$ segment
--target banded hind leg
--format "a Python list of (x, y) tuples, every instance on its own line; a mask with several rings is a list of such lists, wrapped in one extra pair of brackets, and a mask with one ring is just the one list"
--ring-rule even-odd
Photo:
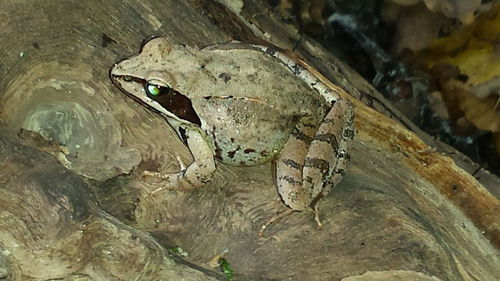
[(353, 121), (354, 115), (351, 103), (342, 99), (337, 101), (323, 119), (318, 126), (313, 127), (308, 122), (301, 120), (292, 133), (281, 152), (276, 164), (276, 180), (279, 193), (285, 204), (289, 206), (291, 210), (280, 213), (270, 219), (262, 225), (259, 235), (261, 236), (266, 227), (278, 219), (295, 211), (312, 210), (315, 214), (316, 223), (320, 226), (318, 203), (322, 197), (326, 196), (329, 192), (341, 179), (345, 171), (345, 167), (349, 159), (348, 149), (352, 141), (353, 133)]

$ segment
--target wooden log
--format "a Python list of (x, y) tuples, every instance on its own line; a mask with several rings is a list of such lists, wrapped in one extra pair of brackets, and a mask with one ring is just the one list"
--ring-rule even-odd
[[(344, 179), (319, 206), (324, 227), (318, 230), (310, 213), (295, 213), (270, 226), (263, 239), (256, 236), (261, 224), (276, 213), (287, 209), (280, 201), (273, 182), (270, 164), (254, 167), (232, 167), (219, 164), (216, 175), (207, 186), (189, 193), (171, 190), (149, 195), (162, 181), (141, 177), (142, 171), (178, 172), (177, 155), (188, 164), (191, 156), (163, 118), (131, 100), (112, 85), (107, 74), (113, 63), (138, 52), (141, 41), (151, 35), (161, 35), (176, 43), (201, 46), (237, 39), (266, 45), (265, 34), (272, 34), (270, 42), (290, 50), (290, 39), (301, 37), (291, 27), (280, 24), (269, 10), (253, 1), (229, 9), (212, 1), (97, 1), (55, 0), (35, 1), (5, 0), (0, 3), (0, 118), (3, 124), (0, 133), (0, 279), (21, 280), (225, 280), (224, 274), (207, 264), (211, 258), (224, 251), (237, 280), (339, 280), (368, 272), (388, 277), (406, 273), (409, 281), (424, 276), (446, 280), (493, 280), (500, 275), (498, 255), (500, 203), (472, 177), (397, 122), (356, 101), (356, 134), (351, 163)], [(348, 95), (360, 98), (360, 89), (368, 89), (367, 83), (304, 36), (295, 55), (302, 58), (316, 57), (304, 63), (313, 70), (319, 69)], [(46, 141), (31, 133), (14, 134), (23, 128), (34, 131), (51, 141)], [(181, 247), (189, 256), (176, 255), (174, 247)], [(336, 64), (344, 71), (331, 71)]]

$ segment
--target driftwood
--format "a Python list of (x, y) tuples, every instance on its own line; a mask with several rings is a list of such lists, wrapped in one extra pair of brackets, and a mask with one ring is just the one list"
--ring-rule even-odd
[[(500, 203), (472, 177), (400, 124), (358, 101), (370, 96), (372, 106), (393, 117), (398, 115), (375, 94), (368, 84), (313, 42), (299, 35), (292, 27), (283, 25), (261, 4), (248, 0), (243, 8), (235, 1), (227, 1), (233, 12), (214, 1), (97, 1), (55, 0), (35, 1), (5, 0), (0, 3), (0, 119), (2, 123), (0, 134), (0, 280), (226, 280), (220, 270), (209, 266), (210, 260), (227, 249), (225, 256), (233, 271), (235, 280), (379, 280), (491, 280), (500, 275), (498, 248), (500, 244)], [(270, 164), (254, 167), (231, 167), (220, 164), (211, 184), (192, 192), (166, 191), (150, 194), (162, 181), (140, 177), (143, 170), (178, 172), (177, 155), (189, 163), (190, 154), (161, 117), (130, 100), (111, 84), (107, 73), (112, 64), (137, 52), (141, 41), (151, 35), (161, 35), (176, 43), (204, 46), (236, 39), (247, 42), (265, 44), (266, 32), (272, 43), (284, 49), (296, 48), (295, 56), (309, 58), (307, 67), (318, 69), (349, 93), (356, 104), (356, 135), (349, 170), (344, 179), (319, 206), (324, 227), (318, 230), (310, 213), (295, 213), (271, 225), (263, 238), (256, 236), (261, 224), (276, 213), (287, 209), (280, 201), (273, 183)], [(174, 247), (181, 247), (188, 255), (178, 255)]]

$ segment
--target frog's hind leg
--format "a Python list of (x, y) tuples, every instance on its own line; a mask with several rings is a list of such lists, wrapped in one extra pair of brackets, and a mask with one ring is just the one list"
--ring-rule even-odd
[(276, 184), (281, 197), (285, 204), (289, 206), (290, 208), (275, 215), (262, 224), (258, 234), (261, 238), (264, 232), (267, 227), (276, 221), (296, 211), (300, 211), (308, 208), (308, 203), (311, 200), (304, 200), (307, 196), (303, 192), (302, 187), (302, 170), (309, 146), (313, 138), (315, 130), (311, 128), (318, 126), (311, 126), (306, 122), (300, 122), (294, 129), (280, 153), (280, 155), (275, 164), (275, 176)]
[(292, 134), (281, 153), (277, 165), (277, 175), (278, 191), (287, 205), (294, 210), (300, 211), (312, 208), (315, 213), (315, 219), (319, 226), (321, 225), (318, 214), (318, 205), (319, 199), (327, 195), (330, 190), (339, 182), (345, 172), (345, 167), (349, 159), (348, 151), (353, 135), (353, 120), (354, 116), (352, 107), (349, 101), (341, 99), (334, 104), (317, 128), (311, 128), (305, 124), (299, 124), (300, 133)]
[(348, 100), (342, 99), (336, 102), (332, 107), (321, 123), (310, 146), (308, 153), (304, 162), (303, 175), (303, 190), (309, 190), (311, 201), (309, 206), (314, 210), (316, 223), (321, 227), (321, 223), (319, 217), (319, 204), (320, 199), (326, 196), (340, 181), (345, 173), (345, 169), (350, 158), (348, 153), (354, 134), (354, 112), (351, 104)]

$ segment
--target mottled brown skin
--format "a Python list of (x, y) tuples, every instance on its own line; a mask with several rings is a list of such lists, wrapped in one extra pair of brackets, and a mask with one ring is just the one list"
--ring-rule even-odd
[[(175, 175), (156, 175), (168, 179), (173, 185), (186, 184), (197, 187), (208, 180), (215, 169), (214, 158), (226, 164), (248, 166), (257, 165), (272, 159), (277, 159), (276, 180), (281, 197), (291, 209), (299, 211), (317, 209), (317, 203), (340, 181), (349, 157), (348, 151), (353, 135), (353, 110), (350, 103), (328, 88), (310, 73), (283, 54), (264, 47), (237, 43), (217, 45), (199, 50), (180, 45), (170, 45), (164, 38), (155, 38), (146, 44), (140, 54), (123, 61), (113, 67), (111, 74), (113, 81), (128, 94), (159, 111), (175, 129), (191, 150), (195, 160), (185, 171)], [(149, 87), (153, 87), (158, 93), (153, 96)]]

